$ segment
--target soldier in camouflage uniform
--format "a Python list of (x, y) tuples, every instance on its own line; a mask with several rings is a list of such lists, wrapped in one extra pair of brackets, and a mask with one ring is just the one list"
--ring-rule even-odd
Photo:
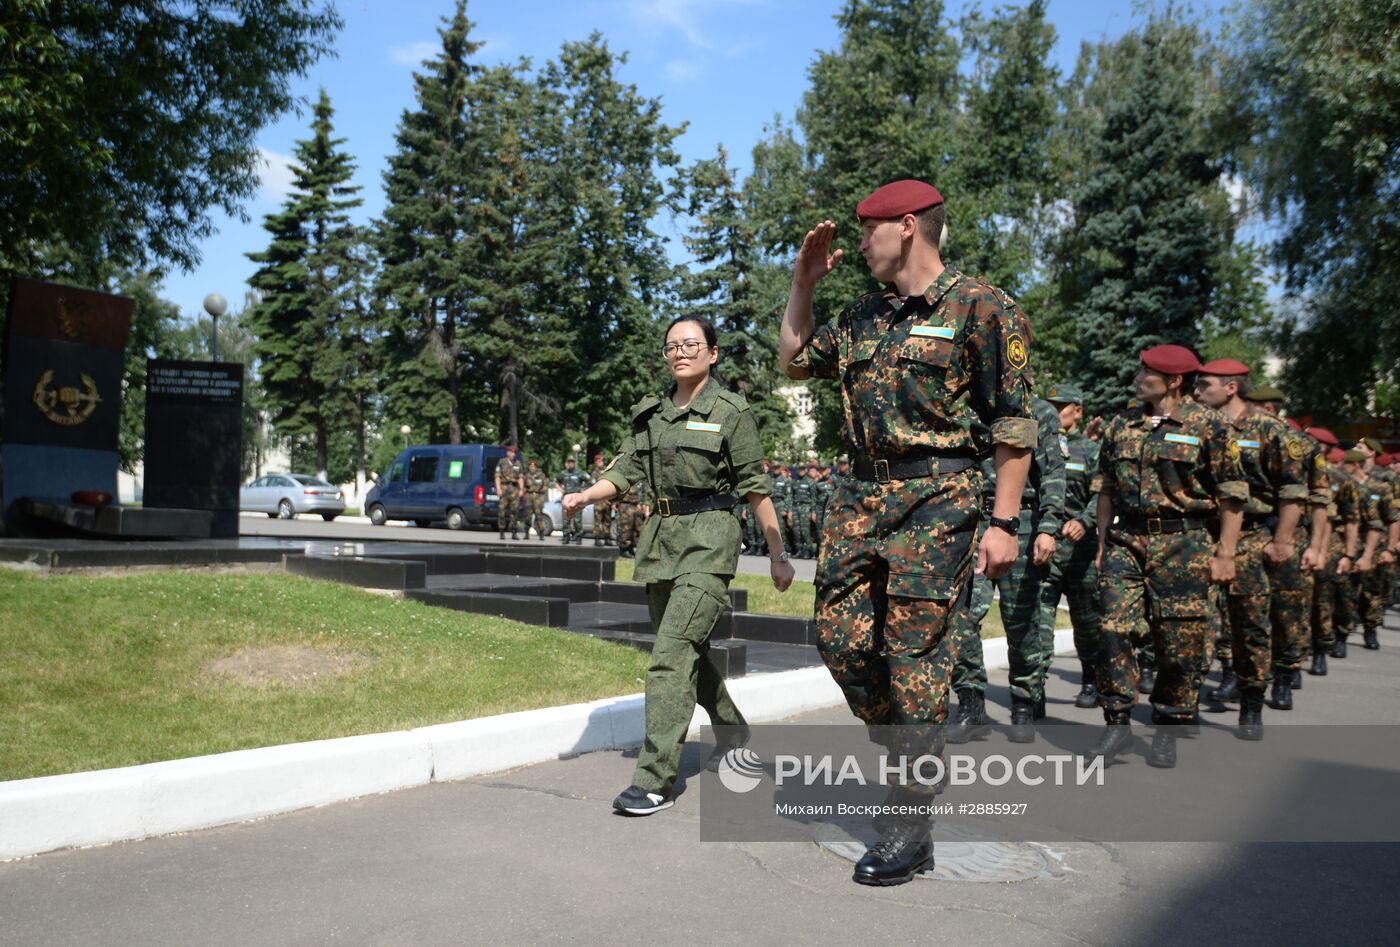
[(631, 785), (614, 800), (614, 809), (627, 815), (647, 815), (671, 806), (682, 745), (697, 702), (706, 710), (720, 740), (708, 765), (717, 770), (724, 753), (748, 739), (746, 723), (709, 656), (709, 637), (729, 602), (727, 589), (738, 563), (741, 530), (732, 509), (743, 497), (759, 518), (774, 554), (770, 571), (774, 585), (781, 591), (789, 587), (794, 573), (782, 546), (762, 464), (758, 427), (746, 401), (710, 377), (710, 367), (718, 358), (715, 330), (708, 322), (679, 318), (667, 330), (663, 352), (676, 383), (666, 395), (646, 397), (632, 408), (631, 432), (598, 482), (582, 493), (565, 497), (566, 512), (625, 493), (644, 477), (653, 490), (654, 514), (646, 520), (637, 548), (635, 579), (646, 584), (655, 641), (645, 687), (646, 733)]
[(527, 514), (524, 533), (528, 541), (531, 526), (535, 528), (538, 540), (543, 541), (546, 534), (542, 531), (543, 511), (547, 497), (550, 480), (544, 471), (540, 469), (536, 460), (532, 457), (527, 464), (527, 469), (523, 477)]
[[(594, 503), (593, 546), (603, 546), (612, 545), (612, 523), (613, 503), (608, 500)], [(603, 460), (603, 454), (595, 454), (591, 476), (592, 480), (596, 483), (602, 475), (606, 467)]]
[[(968, 593), (974, 568), (974, 539), (982, 514), (979, 458), (995, 451), (998, 482), (992, 525), (976, 552), (976, 570), (996, 580), (1010, 569), (1016, 557), (1017, 515), (1037, 429), (1030, 412), (1029, 327), (1019, 308), (998, 290), (941, 262), (944, 207), (937, 190), (919, 181), (902, 181), (880, 188), (856, 209), (862, 225), (861, 250), (874, 277), (888, 287), (850, 302), (837, 318), (813, 328), (812, 301), (815, 284), (839, 263), (844, 251), (830, 252), (836, 224), (826, 220), (807, 234), (795, 264), (792, 288), (780, 332), (780, 363), (791, 378), (823, 377), (837, 380), (842, 401), (843, 439), (854, 460), (854, 480), (838, 485), (830, 504), (816, 576), (818, 648), (853, 712), (869, 726), (897, 725), (887, 740), (894, 759), (941, 753), (941, 739), (933, 726), (946, 720), (949, 684), (957, 654), (949, 618)], [(852, 880), (877, 885), (905, 883), (934, 860), (928, 817), (908, 813), (877, 824), (881, 839), (858, 863)], [(892, 800), (931, 801), (932, 788), (907, 782), (892, 789)]]
[[(566, 456), (564, 472), (555, 480), (564, 495), (581, 492), (593, 482), (589, 476), (578, 469), (574, 455)], [(561, 544), (575, 543), (582, 545), (582, 512), (576, 512), (571, 516), (565, 516), (562, 529)]]
[(1356, 449), (1367, 456), (1362, 465), (1366, 480), (1363, 489), (1369, 491), (1367, 497), (1374, 504), (1381, 527), (1374, 567), (1361, 577), (1358, 604), (1358, 609), (1363, 627), (1363, 646), (1370, 651), (1380, 649), (1378, 631), (1383, 621), (1385, 610), (1389, 604), (1394, 584), (1395, 547), (1400, 535), (1400, 506), (1397, 502), (1394, 485), (1374, 462), (1382, 446), (1376, 439), (1368, 438), (1357, 445)]
[(647, 501), (646, 480), (639, 480), (633, 484), (617, 501), (619, 555), (624, 558), (634, 559), (636, 555), (636, 546), (642, 522), (647, 514)]
[(1305, 464), (1311, 453), (1304, 438), (1275, 416), (1251, 406), (1242, 396), (1250, 390), (1250, 367), (1234, 359), (1216, 359), (1203, 366), (1195, 387), (1199, 401), (1223, 413), (1230, 438), (1227, 448), (1238, 463), (1249, 489), (1235, 562), (1235, 577), (1228, 590), (1227, 603), (1235, 667), (1240, 693), (1240, 735), (1249, 739), (1262, 739), (1262, 711), (1265, 690), (1273, 679), (1272, 704), (1278, 710), (1292, 709), (1292, 668), (1276, 673), (1274, 655), (1286, 656), (1301, 629), (1309, 591), (1301, 561), (1308, 534), (1301, 517), (1309, 492), (1309, 472)]
[[(762, 532), (756, 516), (751, 512), (747, 506), (741, 506), (739, 510), (743, 531), (743, 545), (741, 553), (751, 555), (765, 555)], [(771, 463), (766, 457), (761, 463), (765, 475), (769, 476), (771, 484)]]
[[(499, 460), (495, 469), (495, 485), (498, 498), (498, 525), (499, 537), (505, 539), (505, 530), (510, 529), (512, 539), (519, 539), (516, 522), (519, 515), (519, 506), (524, 484), (523, 469), (517, 454), (516, 445), (512, 442), (506, 445), (507, 455)], [(528, 523), (526, 527), (528, 537)]]
[(809, 461), (805, 469), (799, 466), (792, 489), (793, 531), (794, 535), (795, 554), (799, 559), (814, 559), (819, 540), (815, 534), (818, 502), (816, 480), (814, 476), (816, 466), (814, 461)]
[[(1388, 547), (1392, 557), (1388, 570), (1390, 574), (1389, 597), (1389, 605), (1400, 604), (1400, 599), (1397, 599), (1397, 585), (1400, 581), (1400, 524), (1394, 524), (1390, 533)], [(1383, 453), (1377, 456), (1376, 461), (1378, 475), (1390, 483), (1392, 500), (1400, 507), (1400, 470), (1396, 466), (1396, 455), (1389, 453)]]
[[(1012, 705), (1010, 741), (1019, 743), (1034, 742), (1033, 721), (1044, 716), (1044, 674), (1053, 651), (1053, 633), (1049, 643), (1050, 653), (1038, 627), (1042, 583), (1056, 552), (1057, 536), (1064, 521), (1065, 479), (1065, 455), (1059, 432), (1059, 414), (1050, 403), (1037, 397), (1031, 404), (1038, 428), (1038, 441), (1020, 505), (1017, 558), (1011, 570), (997, 581), (975, 575), (970, 608), (953, 616), (953, 627), (958, 655), (951, 683), (958, 697), (958, 713), (948, 732), (949, 742), (962, 743), (985, 736), (991, 725), (984, 711), (987, 677), (980, 634), (982, 623), (993, 602), (994, 591), (1000, 590), (1000, 612), (1006, 635)], [(995, 498), (995, 471), (989, 458), (982, 461), (982, 503), (987, 510)], [(978, 533), (985, 535), (985, 524)]]
[(834, 480), (835, 474), (829, 469), (819, 469), (816, 484), (816, 505), (817, 505), (815, 538), (818, 548), (814, 555), (818, 554), (822, 532), (825, 526), (827, 508), (834, 490)]
[(1343, 658), (1347, 656), (1346, 643), (1358, 620), (1363, 620), (1362, 606), (1367, 602), (1362, 592), (1377, 563), (1377, 554), (1385, 528), (1379, 492), (1374, 489), (1367, 476), (1365, 467), (1369, 456), (1366, 451), (1354, 447), (1343, 454), (1342, 465), (1344, 477), (1352, 482), (1356, 490), (1360, 522), (1356, 530), (1360, 537), (1357, 543), (1351, 543), (1349, 529), (1348, 548), (1356, 548), (1359, 544), (1361, 551), (1355, 561), (1350, 583), (1342, 588), (1348, 599), (1345, 608), (1336, 608), (1332, 657)]
[[(1147, 762), (1160, 768), (1176, 765), (1174, 726), (1195, 719), (1206, 639), (1212, 630), (1209, 585), (1232, 581), (1243, 508), (1249, 493), (1225, 427), (1205, 409), (1183, 398), (1184, 382), (1201, 367), (1191, 351), (1180, 346), (1164, 345), (1144, 350), (1135, 383), (1143, 410), (1117, 415), (1106, 424), (1100, 444), (1099, 470), (1104, 482), (1097, 509), (1099, 590), (1104, 614), (1097, 685), (1107, 725), (1092, 753), (1111, 759), (1131, 742), (1130, 712), (1137, 699), (1137, 670), (1128, 636), (1144, 617), (1149, 621), (1156, 649), (1157, 675), (1151, 699), (1157, 730)], [(1220, 540), (1212, 552), (1207, 525), (1219, 511)]]
[(1058, 621), (1058, 604), (1063, 594), (1068, 600), (1075, 647), (1081, 667), (1081, 687), (1074, 704), (1083, 710), (1097, 705), (1097, 692), (1094, 683), (1101, 629), (1095, 560), (1097, 551), (1097, 499), (1102, 483), (1098, 470), (1099, 445), (1079, 432), (1079, 423), (1083, 418), (1082, 394), (1077, 386), (1062, 384), (1049, 387), (1045, 398), (1058, 410), (1060, 431), (1065, 450), (1065, 498), (1064, 521), (1054, 555), (1042, 585), (1038, 629), (1046, 665), (1041, 675), (1042, 682), (1053, 654), (1054, 631)]
[(782, 534), (785, 549), (795, 549), (794, 539), (791, 527), (792, 514), (791, 499), (793, 484), (788, 465), (781, 462), (774, 467), (772, 474), (773, 502), (779, 521), (779, 528)]
[(1349, 605), (1353, 598), (1350, 593), (1358, 544), (1361, 509), (1359, 491), (1340, 466), (1344, 453), (1339, 448), (1335, 435), (1325, 428), (1309, 427), (1306, 432), (1326, 450), (1327, 474), (1331, 502), (1328, 507), (1327, 559), (1315, 582), (1312, 615), (1312, 637), (1313, 659), (1309, 672), (1324, 677), (1328, 672), (1326, 657), (1333, 653), (1337, 642), (1336, 629), (1340, 623), (1349, 628), (1355, 621)]

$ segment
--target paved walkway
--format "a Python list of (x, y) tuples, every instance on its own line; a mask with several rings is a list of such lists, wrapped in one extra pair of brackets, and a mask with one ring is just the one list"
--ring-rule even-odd
[[(866, 889), (849, 882), (851, 864), (810, 843), (700, 843), (697, 792), (682, 793), (674, 809), (645, 820), (614, 817), (607, 804), (631, 774), (630, 754), (606, 751), (455, 783), (397, 792), (243, 825), (0, 864), (0, 944), (231, 944), (616, 943), (892, 943), (1187, 944), (1204, 938), (1235, 944), (1394, 943), (1400, 845), (1059, 844), (1053, 847), (1054, 870), (1030, 881), (996, 884), (921, 880), (895, 889)], [(1308, 678), (1291, 715), (1269, 713), (1268, 723), (1400, 723), (1400, 614), (1392, 611), (1379, 653), (1356, 650), (1325, 679)], [(1075, 710), (1072, 661), (1060, 658), (1050, 680), (1051, 719), (1092, 722), (1096, 712)], [(851, 719), (842, 709), (806, 715), (799, 723), (838, 723)], [(689, 746), (682, 771), (695, 775), (707, 746)], [(1006, 719), (1007, 692), (993, 688), (999, 719)], [(1319, 806), (1345, 805), (1345, 788), (1318, 802)], [(1208, 727), (1232, 722), (1232, 716), (1206, 715)]]

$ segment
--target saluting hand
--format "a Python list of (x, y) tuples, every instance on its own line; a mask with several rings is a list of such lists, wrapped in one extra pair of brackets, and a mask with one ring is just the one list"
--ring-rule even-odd
[(795, 283), (809, 287), (814, 285), (838, 265), (845, 252), (841, 248), (831, 252), (831, 244), (834, 237), (836, 226), (831, 220), (825, 220), (807, 233), (795, 261), (793, 279)]

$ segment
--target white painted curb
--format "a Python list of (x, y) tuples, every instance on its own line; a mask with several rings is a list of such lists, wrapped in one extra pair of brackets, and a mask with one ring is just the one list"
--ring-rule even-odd
[[(592, 751), (640, 745), (644, 734), (643, 696), (632, 695), (580, 704), (541, 709), (402, 731), (262, 748), (99, 771), (0, 782), (0, 861), (66, 848), (90, 846), (239, 822), (397, 789), (468, 777)], [(730, 682), (729, 689), (751, 723), (769, 722), (845, 703), (840, 691), (824, 667), (750, 676)], [(984, 641), (984, 657), (988, 669), (1006, 668), (1006, 639)], [(1056, 654), (1072, 649), (1072, 632), (1063, 629), (1055, 635)], [(704, 711), (697, 709), (692, 730), (708, 722)]]

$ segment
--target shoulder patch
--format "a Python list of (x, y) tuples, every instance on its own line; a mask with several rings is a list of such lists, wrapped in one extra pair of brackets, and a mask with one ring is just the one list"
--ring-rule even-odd
[(1300, 438), (1290, 436), (1287, 440), (1286, 450), (1290, 458), (1296, 461), (1302, 460), (1306, 457), (1307, 451), (1307, 447)]
[(1242, 445), (1246, 444), (1257, 449), (1259, 442), (1242, 442), (1233, 438), (1229, 440), (1227, 447), (1227, 454), (1233, 460), (1239, 460), (1241, 453), (1241, 449)]
[(1024, 369), (1028, 362), (1028, 346), (1020, 332), (1013, 332), (1007, 336), (1006, 351), (1007, 361), (1013, 369), (1020, 370)]
[(1063, 456), (1067, 458), (1070, 456), (1070, 449), (1068, 440), (1064, 433), (1060, 433), (1058, 436), (1060, 448)]
[(1325, 459), (1321, 453), (1320, 453), (1315, 456), (1315, 466), (1320, 471), (1324, 471), (1326, 468), (1326, 463)]
[(721, 388), (716, 396), (720, 399), (725, 401), (740, 411), (749, 410), (749, 403), (740, 395), (727, 389)]
[(637, 404), (633, 406), (631, 415), (632, 419), (636, 420), (658, 407), (661, 403), (660, 397), (655, 395), (650, 395), (641, 399)]

